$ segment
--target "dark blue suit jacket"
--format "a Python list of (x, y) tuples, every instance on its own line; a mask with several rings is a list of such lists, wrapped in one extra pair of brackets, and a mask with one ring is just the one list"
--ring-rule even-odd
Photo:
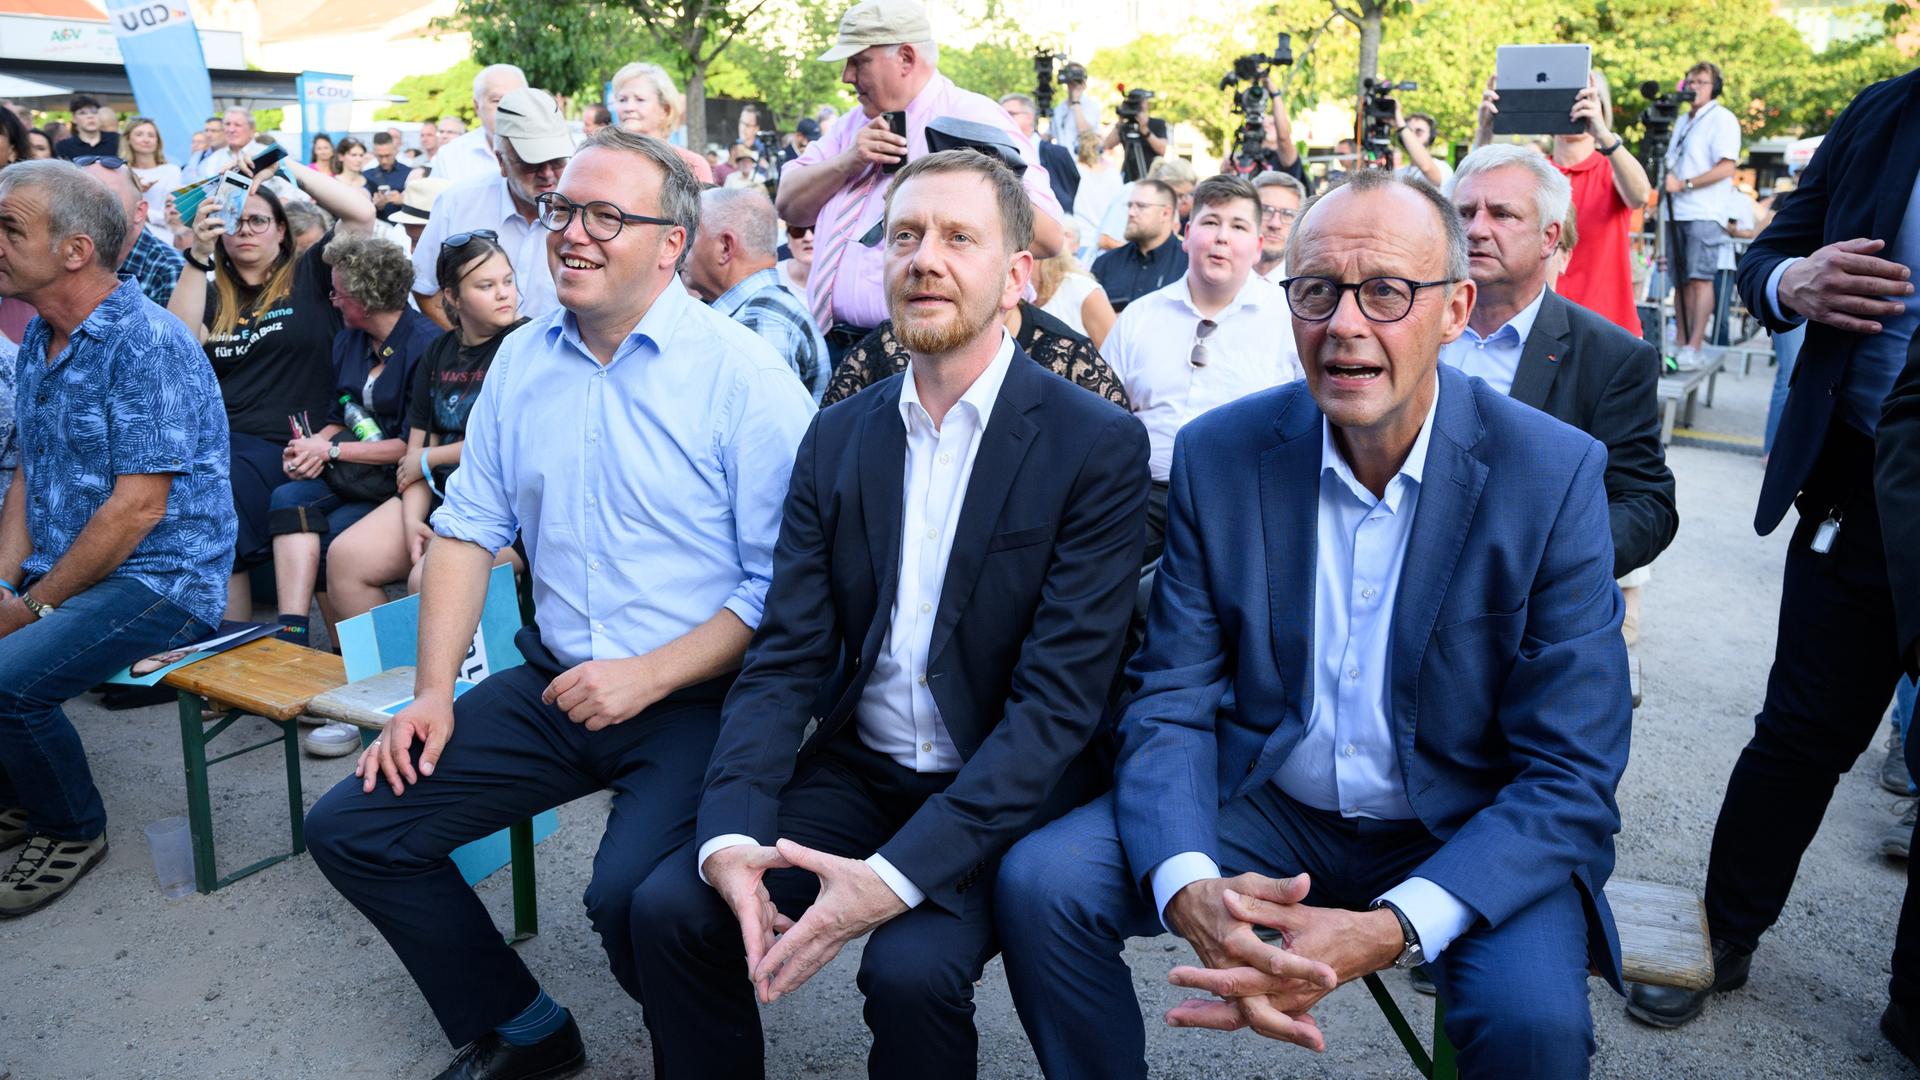
[[(935, 904), (952, 911), (985, 865), (1036, 825), (1043, 810), (1065, 810), (1055, 793), (1096, 730), (1119, 659), (1143, 557), (1148, 444), (1144, 428), (1131, 414), (1039, 366), (1017, 348), (978, 448), (950, 555), (930, 645), (927, 684), (965, 765), (948, 788), (931, 797), (879, 851)], [(738, 832), (769, 845), (777, 838), (780, 793), (798, 764), (849, 724), (889, 627), (898, 582), (906, 437), (899, 405), (902, 375), (895, 375), (819, 413), (797, 452), (763, 618), (728, 698), (698, 813), (697, 839)]]
[[(1619, 987), (1618, 941), (1603, 894), (1620, 819), (1613, 794), (1628, 759), (1631, 707), (1604, 483), (1607, 455), (1603, 444), (1442, 364), (1435, 426), (1393, 617), (1389, 690), (1406, 795), (1418, 818), (1443, 845), (1413, 873), (1439, 884), (1494, 926), (1572, 880), (1587, 900), (1591, 962)], [(1137, 876), (1183, 850), (1218, 856), (1217, 807), (1269, 780), (1303, 737), (1313, 701), (1313, 619), (1323, 415), (1302, 381), (1213, 409), (1177, 436), (1171, 470), (1166, 549), (1156, 578), (1145, 643), (1127, 670), (1135, 691), (1120, 722), (1117, 809), (1120, 837)]]
[[(1738, 288), (1747, 308), (1775, 333), (1791, 328), (1773, 317), (1765, 284), (1781, 259), (1809, 255), (1826, 244), (1863, 237), (1894, 242), (1920, 166), (1920, 68), (1900, 77), (1870, 86), (1853, 100), (1819, 147), (1784, 208), (1743, 255), (1738, 265)], [(1757, 507), (1755, 527), (1762, 535), (1772, 532), (1802, 489), (1823, 446), (1847, 371), (1864, 336), (1814, 322), (1808, 329), (1796, 366)]]

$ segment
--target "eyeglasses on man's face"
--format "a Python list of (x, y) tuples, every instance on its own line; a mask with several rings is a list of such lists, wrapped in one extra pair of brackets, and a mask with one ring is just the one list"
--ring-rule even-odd
[(1261, 217), (1266, 220), (1293, 221), (1297, 216), (1298, 210), (1281, 207), (1263, 205), (1261, 209)]
[(613, 203), (600, 199), (581, 204), (577, 203), (556, 192), (546, 192), (535, 200), (541, 225), (552, 232), (565, 232), (576, 216), (580, 217), (587, 235), (596, 241), (608, 242), (617, 237), (627, 224), (671, 226), (678, 224), (670, 219), (628, 213)]
[(1309, 322), (1322, 322), (1333, 318), (1344, 292), (1354, 292), (1360, 312), (1369, 320), (1376, 323), (1393, 323), (1403, 319), (1409, 314), (1419, 290), (1454, 283), (1452, 278), (1422, 281), (1390, 276), (1371, 277), (1357, 283), (1344, 283), (1322, 276), (1295, 276), (1280, 282), (1291, 310), (1296, 317)]

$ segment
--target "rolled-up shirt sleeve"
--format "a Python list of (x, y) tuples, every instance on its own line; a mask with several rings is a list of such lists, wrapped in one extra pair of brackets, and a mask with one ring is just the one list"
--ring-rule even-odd
[(811, 396), (782, 360), (778, 369), (759, 369), (742, 378), (721, 415), (717, 438), (721, 467), (725, 476), (744, 577), (722, 605), (752, 630), (759, 627), (772, 574), (772, 553), (778, 537), (787, 486), (798, 447), (815, 410)]
[(500, 347), (470, 414), (465, 432), (461, 461), (449, 479), (443, 504), (431, 516), (430, 523), (437, 535), (470, 542), (496, 554), (512, 543), (519, 527), (501, 458), (502, 421), (499, 403), (504, 391), (515, 345), (520, 339), (511, 339)]

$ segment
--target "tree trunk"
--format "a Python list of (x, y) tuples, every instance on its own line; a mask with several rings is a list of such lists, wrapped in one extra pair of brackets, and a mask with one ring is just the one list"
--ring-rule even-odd
[(686, 108), (687, 148), (696, 154), (704, 154), (708, 140), (705, 115), (705, 96), (704, 85), (706, 65), (695, 60), (691, 65), (686, 87)]
[(1361, 8), (1360, 39), (1358, 65), (1358, 75), (1363, 87), (1365, 79), (1378, 77), (1379, 50), (1381, 45), (1384, 12), (1381, 0), (1363, 0)]

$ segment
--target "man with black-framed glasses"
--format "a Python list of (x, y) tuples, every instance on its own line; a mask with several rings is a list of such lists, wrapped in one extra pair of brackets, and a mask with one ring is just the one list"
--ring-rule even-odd
[[(1214, 407), (1300, 377), (1281, 291), (1252, 271), (1262, 249), (1262, 201), (1246, 179), (1221, 174), (1201, 181), (1193, 190), (1193, 214), (1181, 248), (1187, 269), (1178, 279), (1135, 300), (1119, 317), (1100, 351), (1124, 385), (1134, 411), (1147, 428), (1151, 448), (1146, 561), (1158, 557), (1165, 525), (1169, 469), (1175, 436), (1190, 420)], [(1144, 180), (1135, 186), (1135, 198), (1162, 185)], [(1102, 262), (1125, 253), (1126, 248), (1102, 257)]]
[(118, 256), (118, 275), (134, 279), (148, 299), (164, 307), (169, 301), (185, 264), (179, 251), (157, 240), (146, 228), (149, 206), (132, 170), (125, 161), (113, 155), (85, 155), (75, 159), (74, 163), (103, 183), (119, 202), (131, 225)]
[[(611, 787), (612, 809), (584, 901), (619, 983), (638, 999), (630, 925), (631, 894), (660, 860), (691, 840), (700, 784), (720, 726), (720, 707), (765, 605), (787, 481), (814, 405), (789, 368), (759, 337), (689, 296), (677, 278), (698, 219), (698, 181), (670, 145), (611, 127), (591, 137), (538, 207), (559, 308), (513, 331), (500, 346), (469, 416), (462, 458), (430, 523), (436, 533), (424, 561), (416, 696), (361, 757), (354, 776), (324, 796), (309, 815), (306, 835), (317, 865), (395, 948), (458, 1054), (446, 1078), (558, 1076), (585, 1057), (577, 1027), (505, 943), (449, 856), (453, 849), (539, 811)], [(519, 535), (526, 550), (537, 619), (515, 638), (523, 664), (502, 668), (455, 701), (455, 676), (476, 628), (494, 558)], [(514, 100), (501, 102), (502, 130)]]
[(535, 319), (559, 308), (546, 250), (548, 231), (540, 227), (536, 199), (554, 189), (574, 150), (573, 136), (553, 97), (541, 89), (517, 89), (503, 95), (496, 110), (493, 135), (497, 173), (460, 179), (433, 200), (430, 219), (413, 250), (415, 301), (420, 310), (445, 327), (450, 325), (440, 307), (436, 265), (443, 240), (455, 234), (480, 230), (493, 230), (515, 269), (522, 315)]
[[(1459, 214), (1430, 186), (1365, 169), (1306, 207), (1290, 240), (1288, 301), (1306, 380), (1219, 407), (1185, 427), (1174, 446), (1168, 527), (1143, 644), (1126, 671), (1133, 692), (1119, 721), (1115, 790), (1019, 842), (1002, 862), (995, 901), (1009, 984), (1043, 1070), (1050, 1076), (1146, 1077), (1143, 1034), (1124, 939), (1177, 932), (1198, 956), (1168, 979), (1202, 994), (1166, 1014), (1172, 1026), (1239, 1030), (1322, 1050), (1328, 1041), (1309, 1012), (1337, 985), (1379, 970), (1429, 963), (1440, 986), (1462, 1076), (1585, 1077), (1594, 1047), (1587, 981), (1590, 966), (1620, 989), (1618, 941), (1604, 895), (1619, 818), (1614, 792), (1626, 764), (1631, 713), (1606, 511), (1602, 444), (1439, 363), (1439, 347), (1463, 330), (1475, 296)], [(1254, 928), (1281, 929), (1282, 942), (1264, 943)]]

